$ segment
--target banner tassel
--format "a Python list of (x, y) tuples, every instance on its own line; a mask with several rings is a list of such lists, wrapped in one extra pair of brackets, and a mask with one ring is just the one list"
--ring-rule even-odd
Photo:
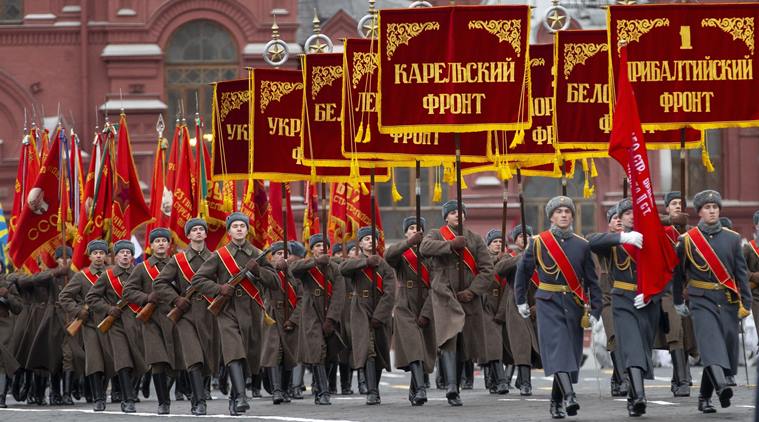
[(363, 143), (366, 144), (371, 142), (371, 131), (369, 126), (367, 124), (367, 127), (364, 133), (363, 139)]
[(441, 201), (442, 193), (442, 187), (440, 181), (438, 181), (440, 180), (436, 181), (434, 186), (433, 193), (432, 201), (435, 202), (439, 202)]
[(354, 143), (359, 144), (357, 143), (362, 143), (363, 137), (364, 137), (364, 133), (363, 122), (361, 122), (358, 128), (356, 135), (354, 139)]
[(393, 169), (392, 172), (392, 184), (391, 191), (393, 202), (397, 202), (402, 201), (403, 197), (398, 190), (397, 187), (395, 175), (395, 169)]
[(710, 155), (709, 154), (707, 144), (705, 139), (703, 142), (702, 140), (702, 151), (701, 149), (702, 162), (705, 167), (707, 170), (707, 172), (711, 173), (715, 171), (715, 169), (710, 159)]
[(509, 149), (512, 149), (519, 145), (523, 143), (525, 135), (525, 133), (523, 129), (521, 129), (516, 132), (512, 141), (510, 145), (509, 144)]

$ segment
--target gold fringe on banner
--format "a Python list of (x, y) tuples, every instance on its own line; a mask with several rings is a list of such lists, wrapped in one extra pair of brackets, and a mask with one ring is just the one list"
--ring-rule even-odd
[(707, 142), (705, 138), (702, 142), (701, 149), (702, 164), (706, 167), (707, 171), (707, 172), (711, 173), (715, 171), (715, 169), (710, 159), (710, 156), (708, 151)]
[(392, 184), (391, 191), (393, 202), (397, 202), (402, 201), (403, 197), (400, 193), (397, 188), (396, 181), (395, 173), (395, 169), (392, 169)]

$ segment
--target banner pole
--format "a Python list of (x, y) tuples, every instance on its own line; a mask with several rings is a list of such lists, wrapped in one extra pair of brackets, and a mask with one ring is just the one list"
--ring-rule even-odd
[(506, 245), (506, 234), (508, 203), (508, 181), (504, 179), (504, 186), (502, 198), (502, 220), (501, 224), (502, 242), (500, 250), (501, 254), (505, 251)]
[(517, 180), (519, 193), (520, 211), (521, 216), (520, 217), (522, 228), (522, 233), (524, 248), (526, 249), (528, 244), (526, 224), (525, 208), (524, 199), (521, 169), (517, 167)]
[[(456, 160), (456, 178), (457, 200), (457, 205), (458, 225), (457, 229), (459, 237), (464, 235), (464, 223), (462, 193), (461, 155), (460, 140), (460, 133), (454, 133)], [(464, 281), (464, 271), (462, 259), (462, 255), (460, 253), (458, 257), (459, 281), (459, 285), (463, 285)]]

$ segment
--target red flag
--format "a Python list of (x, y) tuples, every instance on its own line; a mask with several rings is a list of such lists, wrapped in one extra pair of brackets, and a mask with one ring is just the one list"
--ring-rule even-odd
[[(347, 216), (354, 224), (354, 233), (360, 227), (371, 225), (371, 199), (370, 192), (365, 192), (359, 187), (353, 187), (349, 184), (346, 184), (346, 212)], [(382, 223), (377, 201), (375, 200), (375, 220), (377, 235), (377, 252), (380, 256), (384, 254), (385, 244), (384, 232), (382, 227)]]
[(318, 214), (318, 201), (319, 201), (316, 184), (310, 182), (306, 182), (306, 192), (305, 207), (303, 219), (303, 236), (302, 236), (304, 243), (308, 243), (310, 236), (321, 232), (320, 222)]
[[(268, 236), (267, 237), (268, 244), (284, 239), (284, 235), (282, 215), (282, 183), (274, 182), (270, 182), (269, 191), (269, 202), (270, 208)], [(288, 240), (297, 240), (294, 218), (291, 206), (290, 196), (290, 188), (289, 184), (285, 184), (286, 188), (286, 203), (287, 225), (287, 236)]]
[(12, 240), (15, 229), (22, 211), (25, 206), (26, 199), (29, 191), (39, 175), (40, 163), (36, 145), (34, 131), (37, 129), (33, 129), (27, 134), (25, 134), (20, 152), (19, 164), (17, 168), (17, 174), (14, 187), (14, 198), (11, 216), (9, 223), (9, 241)]
[(116, 159), (115, 188), (112, 209), (112, 241), (130, 239), (133, 230), (142, 224), (151, 221), (151, 215), (142, 192), (134, 163), (128, 132), (125, 113), (120, 118), (118, 136), (118, 142)]
[(627, 74), (627, 52), (624, 46), (621, 53), (619, 78), (616, 89), (617, 95), (613, 119), (613, 125), (609, 149), (609, 155), (619, 162), (625, 170), (631, 186), (634, 216), (634, 230), (643, 234), (643, 250), (636, 249), (633, 256), (637, 264), (637, 281), (639, 292), (644, 294), (645, 299), (661, 292), (671, 279), (673, 270), (678, 261), (675, 251), (666, 235), (660, 220), (655, 200), (646, 147), (634, 93)]
[(349, 233), (350, 227), (347, 215), (346, 206), (346, 183), (332, 183), (330, 190), (330, 201), (328, 223), (328, 229), (327, 227), (328, 236), (332, 244), (345, 242), (349, 237)]
[(177, 161), (178, 159), (178, 154), (182, 133), (182, 126), (178, 123), (175, 130), (171, 145), (171, 150), (167, 166), (165, 186), (169, 192), (173, 192), (174, 190), (176, 179), (176, 174), (178, 167)]
[(57, 240), (60, 233), (61, 194), (68, 195), (67, 191), (61, 192), (61, 188), (66, 186), (62, 178), (66, 173), (61, 171), (60, 152), (60, 138), (57, 131), (45, 161), (26, 199), (29, 201), (23, 209), (18, 220), (16, 234), (9, 245), (9, 254), (14, 266), (19, 267), (31, 257), (37, 256), (41, 250), (47, 251), (50, 242)]
[(251, 224), (251, 229), (249, 235), (252, 244), (260, 249), (264, 249), (266, 246), (269, 227), (269, 204), (267, 194), (262, 180), (251, 180), (246, 181), (245, 194), (241, 206), (241, 211), (250, 218)]
[(192, 169), (192, 154), (190, 142), (189, 131), (186, 126), (182, 126), (178, 144), (173, 147), (178, 150), (176, 174), (175, 182), (173, 190), (173, 198), (171, 215), (169, 227), (174, 233), (175, 238), (180, 247), (184, 247), (189, 241), (184, 232), (184, 225), (190, 219), (195, 217), (198, 213), (198, 200), (193, 186), (195, 185), (194, 176)]
[[(82, 204), (84, 201), (84, 175), (80, 141), (77, 135), (71, 130), (71, 137), (70, 178), (72, 185), (70, 188), (71, 192), (72, 204)], [(72, 223), (76, 225), (79, 221), (80, 213), (80, 207), (75, 205), (73, 207), (73, 219)]]
[(164, 138), (160, 138), (157, 143), (154, 156), (154, 160), (153, 173), (150, 190), (150, 215), (153, 221), (147, 225), (146, 232), (145, 245), (149, 245), (149, 235), (151, 230), (158, 227), (168, 227), (169, 223), (169, 215), (163, 211), (163, 196), (166, 189), (165, 170), (164, 172), (165, 160), (165, 151), (167, 147), (167, 143)]

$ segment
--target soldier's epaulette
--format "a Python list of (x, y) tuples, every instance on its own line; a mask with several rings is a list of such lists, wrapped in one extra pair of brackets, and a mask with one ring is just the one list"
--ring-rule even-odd
[(587, 243), (588, 243), (588, 240), (582, 236), (575, 233), (573, 233), (574, 236), (582, 240)]
[(738, 233), (730, 229), (723, 227), (722, 229), (735, 235), (739, 237), (740, 238), (742, 238), (742, 236)]

